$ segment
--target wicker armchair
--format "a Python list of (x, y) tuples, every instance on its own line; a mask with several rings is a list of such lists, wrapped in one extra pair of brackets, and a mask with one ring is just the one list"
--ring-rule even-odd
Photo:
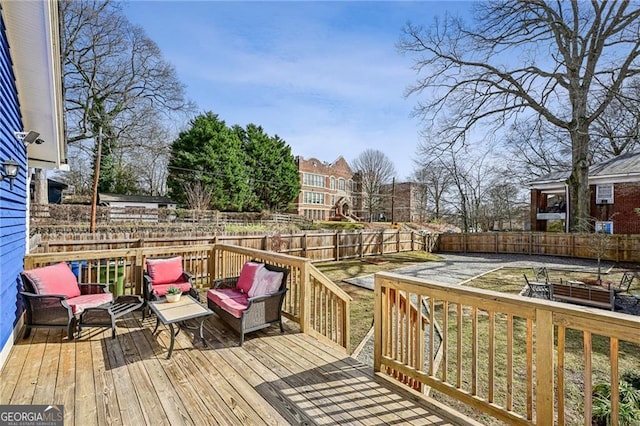
[(169, 258), (146, 259), (146, 270), (143, 275), (143, 294), (145, 306), (143, 310), (143, 320), (148, 312), (148, 301), (160, 300), (166, 293), (170, 287), (175, 287), (180, 289), (184, 294), (188, 294), (200, 302), (200, 297), (198, 291), (193, 282), (193, 275), (183, 270), (183, 258), (180, 256)]
[(279, 324), (281, 332), (284, 332), (281, 313), (284, 297), (287, 290), (286, 285), (289, 273), (288, 269), (264, 263), (264, 269), (278, 274), (279, 285), (274, 293), (270, 291), (266, 294), (253, 295), (250, 291), (246, 292), (238, 288), (239, 277), (234, 277), (214, 280), (211, 288), (207, 294), (208, 307), (219, 315), (222, 320), (240, 335), (239, 347), (243, 345), (245, 334), (265, 328), (275, 324)]
[(25, 291), (20, 292), (26, 306), (26, 320), (24, 338), (29, 336), (32, 328), (66, 328), (69, 340), (73, 340), (77, 319), (85, 309), (101, 306), (112, 302), (113, 298), (106, 284), (78, 284), (75, 276), (66, 263), (59, 264), (23, 271), (21, 275)]

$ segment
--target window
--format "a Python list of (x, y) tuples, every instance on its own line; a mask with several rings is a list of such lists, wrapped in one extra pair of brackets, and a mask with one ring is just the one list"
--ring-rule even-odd
[(325, 177), (321, 175), (316, 174), (304, 173), (303, 176), (303, 186), (321, 187), (325, 187)]
[(346, 190), (345, 189), (345, 180), (342, 178), (341, 177), (338, 181), (338, 189), (342, 191)]
[(598, 233), (613, 234), (613, 222), (611, 221), (596, 221), (595, 224), (595, 232)]
[(330, 179), (330, 189), (335, 190), (336, 186), (335, 177), (332, 176)]
[(354, 191), (353, 186), (353, 182), (350, 178), (348, 181), (348, 188), (349, 192), (353, 192)]
[(613, 184), (606, 184), (604, 185), (596, 185), (596, 204), (613, 204), (614, 200), (614, 191)]
[(306, 204), (324, 204), (324, 193), (305, 191), (303, 194), (303, 202)]

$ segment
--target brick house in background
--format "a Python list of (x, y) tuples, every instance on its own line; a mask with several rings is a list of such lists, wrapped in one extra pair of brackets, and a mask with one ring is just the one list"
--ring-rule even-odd
[[(589, 167), (590, 207), (590, 216), (595, 219), (592, 224), (596, 229), (615, 234), (640, 234), (640, 179), (640, 152), (633, 152), (624, 154)], [(570, 172), (555, 172), (529, 183), (531, 194), (531, 231), (546, 231), (549, 222), (555, 220), (563, 221), (565, 231), (567, 231), (567, 223), (566, 219), (570, 214), (566, 181)]]
[(345, 159), (341, 156), (332, 163), (322, 162), (315, 158), (305, 159), (298, 155), (295, 160), (299, 173), (301, 190), (295, 202), (295, 213), (308, 219), (321, 221), (332, 220), (358, 220), (353, 215), (353, 197), (354, 189), (353, 172)]
[[(403, 222), (425, 222), (428, 220), (426, 203), (427, 199), (424, 184), (413, 182), (400, 182), (402, 183), (389, 184), (383, 185), (381, 189), (382, 201), (382, 213), (386, 221)], [(380, 220), (379, 216), (376, 220)]]

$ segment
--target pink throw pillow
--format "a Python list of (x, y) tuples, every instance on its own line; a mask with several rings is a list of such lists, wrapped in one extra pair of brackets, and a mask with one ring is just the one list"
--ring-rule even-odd
[(254, 284), (248, 293), (248, 297), (257, 297), (275, 293), (279, 291), (283, 277), (283, 273), (272, 271), (266, 268), (262, 268), (256, 275)]
[(23, 273), (33, 284), (35, 292), (39, 294), (45, 294), (64, 295), (70, 298), (80, 296), (80, 291), (76, 277), (66, 263), (62, 262), (57, 264), (29, 270), (22, 271)]
[(180, 256), (166, 259), (146, 259), (147, 272), (152, 281), (152, 285), (171, 284), (180, 280), (183, 272), (182, 261), (182, 257)]
[(243, 293), (249, 293), (255, 280), (257, 272), (264, 268), (264, 263), (246, 262), (243, 266), (235, 288), (239, 290)]

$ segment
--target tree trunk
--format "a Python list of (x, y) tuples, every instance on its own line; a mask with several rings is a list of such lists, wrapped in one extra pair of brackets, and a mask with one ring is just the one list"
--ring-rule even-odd
[(43, 169), (36, 168), (33, 179), (34, 185), (33, 204), (37, 204), (44, 205), (48, 204), (48, 183), (46, 173)]
[(579, 127), (571, 132), (572, 144), (572, 171), (567, 181), (569, 189), (569, 209), (568, 213), (569, 228), (571, 232), (588, 232), (589, 219), (590, 215), (590, 192), (588, 180), (589, 162), (588, 163), (589, 143), (588, 128)]

